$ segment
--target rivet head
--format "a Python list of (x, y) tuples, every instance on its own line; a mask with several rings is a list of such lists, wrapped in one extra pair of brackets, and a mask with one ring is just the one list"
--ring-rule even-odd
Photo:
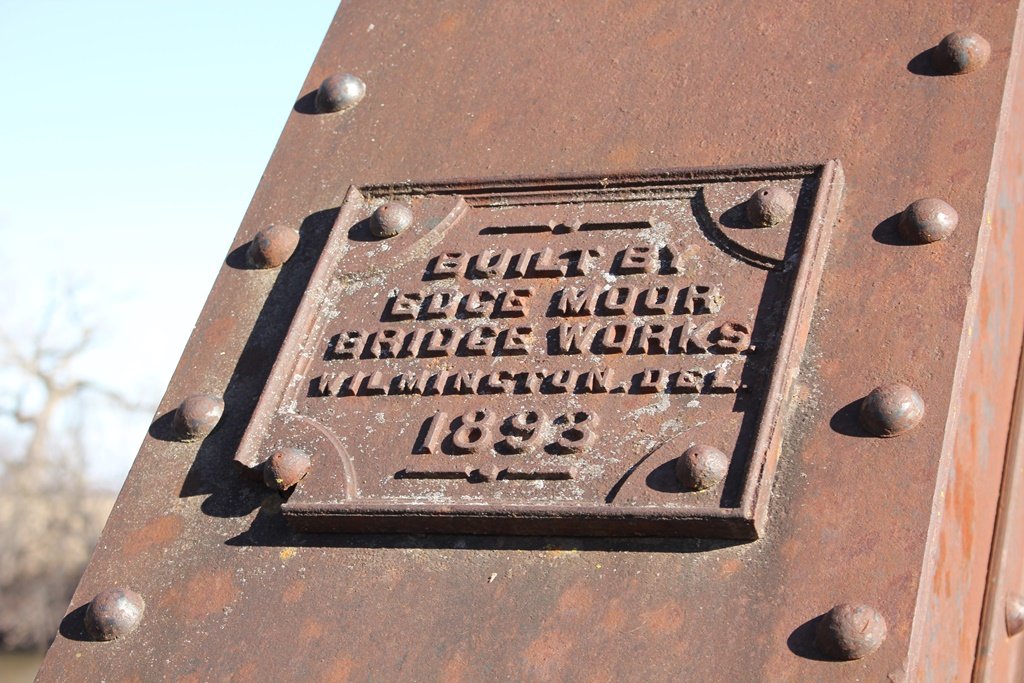
[(258, 232), (251, 242), (247, 253), (250, 263), (259, 268), (277, 268), (287, 261), (293, 254), (299, 241), (299, 232), (289, 227), (272, 225)]
[(922, 398), (915, 390), (904, 384), (892, 383), (875, 388), (862, 402), (860, 410), (860, 421), (863, 428), (873, 435), (881, 437), (891, 437), (900, 435), (912, 429), (919, 424), (925, 414), (925, 406)]
[(841, 604), (834, 607), (819, 619), (816, 631), (816, 644), (823, 655), (840, 660), (853, 660), (863, 658), (878, 649), (885, 640), (887, 633), (887, 627), (884, 617), (872, 607), (860, 604)]
[(321, 113), (331, 113), (346, 110), (358, 104), (366, 94), (366, 86), (364, 82), (354, 75), (345, 73), (330, 76), (323, 81), (316, 94), (315, 102), (317, 111)]
[(1008, 636), (1012, 637), (1024, 632), (1024, 595), (1009, 594), (1006, 599), (1005, 616), (1006, 628)]
[(924, 198), (916, 201), (909, 205), (902, 213), (899, 220), (899, 231), (903, 238), (910, 243), (919, 244), (926, 244), (945, 239), (954, 231), (958, 224), (959, 217), (957, 211), (945, 201), (937, 198)]
[(205, 437), (216, 427), (224, 412), (224, 401), (220, 397), (209, 394), (195, 394), (187, 397), (176, 410), (173, 422), (175, 431), (184, 440), (193, 440)]
[(264, 481), (269, 488), (283, 492), (292, 488), (307, 475), (311, 465), (310, 457), (302, 450), (295, 448), (284, 448), (274, 453), (266, 462), (264, 468)]
[(108, 641), (127, 635), (137, 628), (142, 619), (145, 608), (145, 602), (139, 594), (127, 588), (116, 588), (104, 591), (95, 596), (87, 607), (84, 619), (86, 629), (90, 636), (97, 640)]
[(698, 491), (712, 487), (722, 480), (727, 474), (729, 465), (729, 459), (723, 452), (713, 447), (704, 445), (696, 445), (687, 449), (676, 460), (675, 469), (677, 478), (684, 488), (690, 491)]
[(770, 186), (758, 189), (746, 202), (746, 212), (749, 222), (755, 227), (771, 227), (783, 222), (791, 216), (795, 208), (795, 200), (790, 193), (778, 187)]
[(936, 68), (947, 74), (965, 74), (981, 68), (987, 63), (991, 55), (991, 47), (988, 41), (977, 33), (965, 31), (957, 31), (944, 37), (934, 50), (933, 57)]
[(410, 207), (404, 204), (396, 202), (388, 202), (377, 208), (374, 212), (371, 221), (371, 230), (375, 236), (385, 238), (394, 236), (407, 229), (413, 222), (414, 216)]

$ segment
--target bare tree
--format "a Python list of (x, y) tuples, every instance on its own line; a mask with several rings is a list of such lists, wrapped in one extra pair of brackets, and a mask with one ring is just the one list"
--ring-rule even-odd
[(83, 378), (79, 361), (95, 340), (94, 327), (80, 322), (73, 297), (67, 296), (46, 310), (34, 332), (17, 338), (8, 331), (0, 330), (0, 371), (5, 381), (0, 384), (0, 424), (3, 428), (0, 455), (0, 650), (44, 648), (53, 636), (113, 502), (113, 495), (91, 486), (86, 475), (83, 430), (89, 415), (99, 406), (121, 410), (138, 410), (139, 406), (111, 388)]

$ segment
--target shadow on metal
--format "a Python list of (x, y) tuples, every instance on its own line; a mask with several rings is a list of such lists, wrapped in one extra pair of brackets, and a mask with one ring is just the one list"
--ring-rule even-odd
[[(201, 508), (205, 514), (215, 517), (245, 517), (259, 507), (267, 494), (258, 474), (240, 466), (232, 459), (271, 370), (276, 355), (283, 342), (294, 313), (338, 214), (338, 209), (334, 208), (310, 214), (300, 226), (300, 241), (295, 253), (280, 269), (224, 392), (225, 414), (230, 416), (201, 443), (179, 493), (180, 497), (208, 495)], [(172, 412), (159, 417), (150, 428), (150, 435), (161, 440), (175, 439), (171, 430)], [(247, 243), (230, 253), (225, 262), (232, 268), (248, 268), (245, 256)]]
[(787, 640), (787, 646), (792, 653), (802, 658), (818, 661), (835, 661), (819, 653), (815, 642), (817, 625), (823, 617), (819, 615), (798, 626), (790, 635)]
[(948, 76), (935, 68), (933, 58), (935, 47), (927, 49), (916, 55), (907, 63), (907, 70), (916, 75), (932, 77)]
[(306, 534), (292, 531), (278, 509), (285, 498), (275, 493), (267, 496), (248, 530), (226, 541), (225, 545), (238, 546), (348, 548), (434, 549), (475, 551), (484, 550), (579, 551), (657, 553), (701, 553), (719, 550), (749, 543), (744, 540), (661, 538), (608, 538), (418, 534)]
[(93, 639), (88, 634), (85, 627), (85, 615), (90, 603), (86, 602), (68, 613), (62, 620), (59, 626), (59, 632), (62, 637), (75, 641), (92, 641)]
[(863, 402), (863, 398), (859, 398), (854, 401), (847, 404), (834, 413), (830, 421), (830, 428), (837, 433), (847, 436), (863, 438), (876, 438), (861, 426), (859, 418), (860, 408)]
[(316, 98), (317, 90), (315, 89), (300, 97), (296, 102), (293, 108), (295, 112), (306, 115), (315, 115), (317, 114), (315, 102)]
[(872, 232), (872, 238), (877, 242), (889, 246), (904, 247), (913, 246), (900, 236), (898, 227), (901, 214), (897, 213), (884, 220), (875, 227)]

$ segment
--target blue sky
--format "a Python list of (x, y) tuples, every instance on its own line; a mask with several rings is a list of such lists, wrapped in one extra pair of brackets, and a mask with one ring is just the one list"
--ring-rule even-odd
[[(77, 290), (83, 315), (98, 326), (97, 341), (78, 371), (153, 405), (161, 396), (337, 6), (336, 0), (289, 2), (180, 1), (172, 2), (117, 2), (100, 0), (53, 2), (0, 0), (0, 256), (0, 283), (8, 299), (0, 308), (0, 324), (13, 336), (26, 335), (51, 297), (71, 285)], [(130, 419), (117, 416), (99, 420), (89, 438), (91, 474), (104, 483), (119, 485), (146, 431), (149, 414)]]

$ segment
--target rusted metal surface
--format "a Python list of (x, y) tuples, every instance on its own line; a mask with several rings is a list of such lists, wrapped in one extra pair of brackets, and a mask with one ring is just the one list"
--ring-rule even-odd
[[(1019, 398), (1021, 342), (1024, 337), (1024, 246), (1020, 239), (1024, 218), (1020, 197), (1024, 196), (1024, 117), (1024, 67), (1019, 39), (1011, 50), (999, 133), (995, 141), (987, 198), (990, 233), (980, 240), (978, 258), (984, 258), (984, 271), (974, 273), (973, 289), (977, 294), (977, 308), (969, 319), (970, 355), (954, 421), (953, 452), (965, 455), (952, 458), (948, 471), (940, 475), (933, 510), (933, 539), (924, 560), (925, 570), (919, 592), (920, 609), (914, 626), (918, 635), (914, 666), (925, 680), (973, 680), (997, 682), (1020, 679), (1024, 671), (1024, 647), (1006, 642), (1001, 601), (1008, 586), (1024, 586), (1024, 559), (1018, 550), (1024, 543), (1024, 513), (1019, 496), (1005, 493), (1018, 490), (1024, 460), (1013, 454), (1020, 452), (1019, 415), (1024, 407)], [(1018, 36), (1024, 28), (1024, 15), (1017, 13), (1015, 31)], [(1003, 530), (992, 538), (998, 512)], [(985, 613), (981, 621), (974, 617), (983, 604)], [(993, 583), (998, 583), (1004, 592), (995, 591)]]
[[(1020, 157), (1006, 142), (1019, 132), (1004, 106), (1006, 72), (1018, 73), (1014, 2), (825, 4), (609, 3), (581, 12), (564, 3), (387, 4), (355, 0), (342, 7), (307, 80), (163, 403), (42, 670), (39, 679), (314, 680), (673, 680), (737, 680), (967, 680), (973, 666), (1022, 325), (1009, 300), (1022, 248), (1015, 213), (1020, 193), (998, 175), (999, 166)], [(454, 514), (447, 535), (309, 533), (290, 526), (304, 494), (344, 492), (344, 479), (322, 475), (314, 452), (310, 470), (289, 495), (266, 489), (260, 464), (282, 446), (256, 437), (301, 434), (272, 426), (288, 377), (270, 369), (306, 354), (312, 364), (330, 362), (288, 338), (307, 307), (310, 322), (333, 320), (312, 293), (338, 273), (316, 271), (334, 246), (349, 240), (367, 270), (380, 269), (379, 296), (336, 301), (348, 329), (378, 328), (393, 276), (410, 279), (386, 260), (408, 250), (429, 216), (448, 214), (483, 179), (651, 178), (651, 169), (762, 169), (762, 174), (698, 180), (738, 205), (762, 186), (781, 184), (799, 198), (798, 175), (764, 177), (763, 168), (818, 169), (825, 158), (841, 161), (846, 187), (816, 291), (806, 303), (804, 352), (775, 365), (792, 377), (775, 419), (780, 448), (749, 481), (772, 482), (739, 527), (758, 531), (758, 539), (724, 539), (738, 528), (687, 530), (710, 538), (513, 537)], [(386, 411), (383, 424), (359, 406), (399, 397), (357, 396), (326, 422), (346, 431), (362, 425), (375, 462), (389, 462), (367, 486), (385, 487), (394, 452), (413, 457), (401, 425), (430, 415)], [(858, 422), (862, 399), (874, 388), (897, 381), (914, 388), (928, 409), (916, 427), (893, 439), (875, 439)], [(130, 584), (148, 603), (140, 628), (111, 642), (92, 642), (82, 624), (87, 603), (98, 590)], [(860, 659), (838, 662), (826, 643), (823, 615), (841, 603), (870, 606), (887, 635)], [(901, 210), (919, 197), (940, 197), (960, 214), (956, 230), (933, 244), (909, 244), (898, 229)], [(180, 398), (197, 392), (225, 397), (224, 419), (202, 442), (180, 442), (171, 423)], [(932, 47), (953, 30), (978, 32), (992, 47), (985, 67), (945, 78)], [(248, 244), (267, 225), (301, 226), (298, 248), (278, 270), (247, 267)], [(316, 113), (316, 90), (326, 77), (344, 70), (359, 74), (367, 85), (362, 102), (342, 113)], [(415, 217), (406, 230), (380, 241), (365, 224), (377, 201), (407, 203)], [(768, 272), (735, 256), (725, 300), (757, 300)], [(557, 204), (516, 208), (531, 225), (564, 224), (544, 238), (579, 241), (591, 232), (551, 214)], [(798, 200), (789, 227), (730, 228), (723, 208), (710, 213), (723, 232), (766, 241), (806, 224)], [(472, 462), (478, 473), (445, 482), (473, 491), (510, 484), (492, 458)], [(743, 414), (703, 409), (719, 438), (700, 441), (736, 459), (737, 434), (722, 423)], [(688, 495), (717, 505), (738, 479), (732, 466), (721, 485)], [(345, 499), (319, 497), (317, 514), (334, 525)], [(688, 418), (686, 405), (669, 396), (669, 409), (656, 422)], [(636, 408), (659, 405), (665, 394), (626, 395)], [(458, 394), (459, 415), (493, 403)], [(352, 239), (337, 228), (362, 224), (368, 240)], [(439, 193), (437, 183), (449, 178), (475, 179)], [(348, 399), (301, 395), (299, 405)], [(638, 426), (622, 419), (604, 439)], [(312, 427), (302, 445), (328, 440)], [(675, 462), (665, 456), (667, 481), (675, 483)], [(638, 489), (638, 502), (666, 493)], [(541, 520), (534, 534), (551, 534), (550, 520)], [(404, 502), (394, 516), (413, 514)]]
[[(1024, 645), (1019, 637), (1019, 627), (1023, 623), (1020, 597), (1024, 590), (1024, 515), (1024, 381), (1024, 363), (1020, 363), (1016, 377), (1016, 394), (1012, 405), (1003, 408), (1008, 426), (1008, 435), (1000, 445), (1007, 451), (1002, 470), (1002, 483), (995, 518), (995, 529), (985, 589), (984, 611), (979, 635), (974, 673), (976, 680), (986, 682), (1020, 680), (1024, 675)], [(1019, 156), (1013, 156), (1008, 162), (1001, 180), (1000, 195), (1015, 196), (1017, 192), (1024, 191), (1024, 164)], [(1005, 234), (1020, 229), (1024, 222), (1019, 203), (1000, 202), (1002, 210), (995, 227)], [(1013, 258), (1004, 258), (1008, 270), (1015, 273), (1016, 292), (1024, 291), (1024, 269), (1017, 267), (1020, 262)], [(1019, 306), (1006, 333), (1021, 335), (1023, 326), (1018, 319), (1024, 315)], [(1017, 86), (1013, 103), (1013, 112), (1024, 111), (1024, 87)], [(1024, 136), (1019, 129), (1014, 129), (1004, 144), (1008, 147), (1021, 143)]]

